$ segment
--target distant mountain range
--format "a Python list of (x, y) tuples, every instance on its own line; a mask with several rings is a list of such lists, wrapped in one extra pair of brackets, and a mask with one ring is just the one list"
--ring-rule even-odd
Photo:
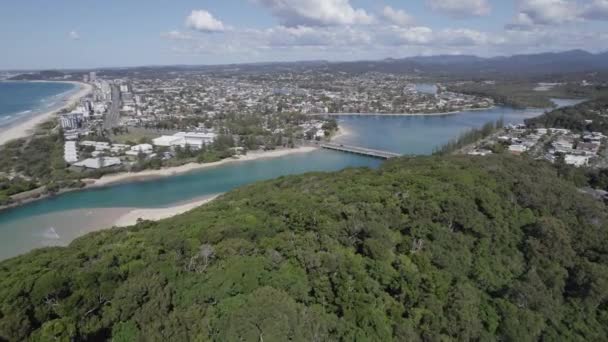
[(381, 61), (368, 61), (333, 63), (334, 67), (347, 71), (414, 72), (440, 73), (456, 75), (478, 75), (505, 74), (514, 76), (521, 75), (562, 74), (588, 72), (608, 71), (608, 52), (596, 54), (581, 50), (573, 50), (557, 53), (546, 53), (487, 58), (467, 55), (447, 55), (411, 57), (399, 59), (389, 59)]
[[(128, 68), (112, 68), (97, 70), (101, 75), (116, 76), (127, 75), (136, 70), (140, 76), (150, 73), (155, 74), (165, 71), (196, 71), (225, 73), (297, 71), (311, 70), (339, 71), (357, 73), (372, 72), (409, 73), (429, 74), (434, 76), (473, 77), (485, 78), (498, 76), (510, 78), (589, 73), (601, 73), (608, 77), (608, 52), (595, 54), (581, 50), (572, 50), (564, 52), (517, 55), (506, 57), (485, 58), (469, 55), (445, 55), (409, 57), (397, 59), (393, 58), (371, 61), (333, 62), (325, 61), (276, 62), (220, 65), (184, 65), (162, 66), (147, 66)], [(22, 74), (13, 78), (22, 80), (35, 79), (55, 79), (63, 77), (63, 73), (56, 71), (41, 71), (32, 73)], [(71, 69), (70, 74), (79, 74)]]

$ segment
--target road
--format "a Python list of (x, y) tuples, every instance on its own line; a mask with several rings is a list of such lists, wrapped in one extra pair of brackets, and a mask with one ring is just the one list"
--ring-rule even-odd
[(103, 129), (106, 130), (111, 130), (113, 127), (117, 127), (119, 122), (120, 114), (121, 101), (120, 96), (120, 91), (118, 85), (111, 85), (112, 93), (111, 95), (112, 101), (104, 120)]

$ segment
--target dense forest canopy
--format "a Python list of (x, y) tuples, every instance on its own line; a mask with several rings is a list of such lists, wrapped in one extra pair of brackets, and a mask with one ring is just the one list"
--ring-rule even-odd
[(0, 341), (99, 340), (127, 341), (148, 340), (177, 341), (423, 341), (473, 340), (484, 341), (601, 341), (608, 337), (608, 221), (605, 205), (579, 193), (572, 184), (559, 178), (550, 164), (506, 156), (480, 158), (454, 156), (405, 158), (389, 162), (379, 169), (349, 169), (336, 173), (312, 173), (259, 183), (228, 193), (211, 204), (175, 218), (158, 222), (142, 222), (132, 228), (105, 230), (78, 239), (67, 248), (46, 248), (0, 263)]

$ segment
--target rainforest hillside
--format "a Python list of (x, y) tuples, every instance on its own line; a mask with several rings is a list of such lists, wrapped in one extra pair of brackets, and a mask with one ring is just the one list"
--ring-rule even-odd
[(456, 340), (499, 341), (605, 341), (608, 337), (608, 226), (606, 206), (579, 193), (573, 185), (559, 178), (549, 164), (504, 156), (477, 158), (459, 156), (400, 159), (389, 162), (378, 170), (349, 169), (336, 173), (314, 173), (255, 184), (229, 193), (209, 205), (180, 216), (156, 223), (142, 222), (133, 228), (106, 230), (80, 238), (69, 247), (40, 250), (0, 263), (0, 341), (104, 340), (123, 341), (444, 341)]

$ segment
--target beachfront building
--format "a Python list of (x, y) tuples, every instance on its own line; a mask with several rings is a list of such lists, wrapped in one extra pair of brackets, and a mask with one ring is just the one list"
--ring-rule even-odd
[(94, 147), (96, 151), (101, 151), (110, 150), (111, 148), (110, 143), (106, 142), (87, 141), (84, 141), (80, 142), (80, 146)]
[(218, 136), (214, 133), (183, 132), (179, 132), (171, 136), (162, 136), (153, 140), (153, 144), (156, 146), (165, 147), (176, 147), (178, 146), (183, 148), (187, 146), (194, 149), (201, 149), (203, 146), (208, 145), (213, 143)]
[(97, 158), (92, 158), (86, 159), (80, 162), (73, 164), (73, 166), (91, 169), (99, 169), (107, 167), (117, 166), (122, 164), (120, 159), (116, 157), (99, 157)]
[(84, 122), (84, 113), (80, 112), (71, 112), (73, 113), (69, 113), (60, 115), (59, 119), (62, 129), (67, 130), (71, 130), (81, 128)]
[(180, 136), (176, 136), (172, 135), (173, 136), (162, 136), (153, 140), (153, 145), (155, 146), (164, 147), (168, 147), (181, 146), (185, 144), (185, 142), (184, 138)]
[(144, 154), (149, 155), (153, 153), (153, 146), (150, 144), (140, 144), (138, 145), (132, 146), (130, 150), (125, 153), (126, 155), (133, 156), (137, 156), (141, 154)]
[(116, 154), (120, 154), (127, 150), (131, 148), (131, 146), (127, 144), (112, 144), (110, 150), (111, 152)]
[(78, 162), (78, 153), (76, 143), (75, 141), (66, 141), (64, 147), (64, 160), (68, 163), (70, 164)]
[(176, 135), (184, 137), (185, 145), (195, 149), (201, 149), (204, 145), (212, 144), (215, 140), (217, 136), (215, 133), (203, 133), (189, 132), (187, 133), (181, 132), (176, 134)]

